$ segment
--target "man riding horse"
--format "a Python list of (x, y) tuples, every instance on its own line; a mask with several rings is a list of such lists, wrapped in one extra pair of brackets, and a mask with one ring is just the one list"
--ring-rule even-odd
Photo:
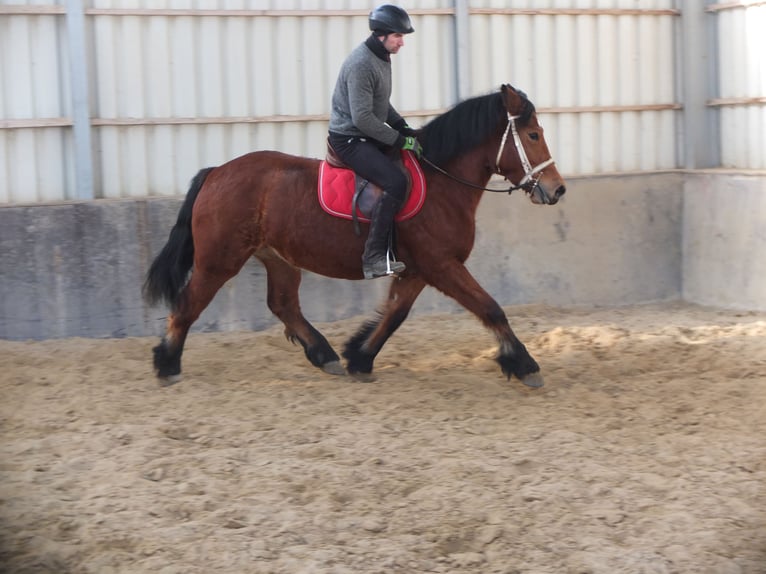
[(413, 131), (390, 103), (392, 88), (390, 55), (397, 53), (404, 44), (404, 35), (414, 32), (408, 14), (398, 6), (384, 5), (373, 10), (369, 16), (369, 27), (372, 33), (365, 41), (354, 49), (341, 66), (332, 99), (328, 141), (341, 160), (358, 174), (383, 189), (383, 194), (372, 210), (370, 227), (362, 258), (362, 264), (365, 280), (403, 272), (406, 267), (402, 261), (389, 261), (388, 253), (394, 217), (405, 199), (407, 184), (406, 176), (385, 153), (393, 147), (412, 151), (420, 158), (422, 149)]

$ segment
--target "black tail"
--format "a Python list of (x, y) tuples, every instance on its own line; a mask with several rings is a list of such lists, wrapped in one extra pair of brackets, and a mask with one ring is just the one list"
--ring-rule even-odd
[(204, 183), (207, 176), (214, 168), (210, 167), (200, 170), (191, 182), (186, 198), (179, 212), (176, 223), (171, 230), (168, 241), (154, 260), (148, 270), (143, 288), (143, 294), (146, 301), (151, 305), (163, 301), (173, 310), (177, 309), (180, 302), (180, 294), (186, 283), (193, 264), (194, 254), (194, 245), (191, 227), (191, 221), (193, 206), (198, 194)]

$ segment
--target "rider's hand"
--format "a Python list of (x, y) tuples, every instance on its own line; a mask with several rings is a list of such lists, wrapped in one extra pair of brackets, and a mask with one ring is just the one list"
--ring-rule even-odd
[(402, 135), (406, 137), (409, 136), (418, 136), (418, 130), (412, 128), (408, 125), (404, 119), (401, 120), (391, 126), (395, 129)]
[(404, 142), (401, 147), (401, 149), (411, 151), (420, 159), (423, 153), (423, 149), (421, 145), (417, 139), (413, 136), (404, 136)]

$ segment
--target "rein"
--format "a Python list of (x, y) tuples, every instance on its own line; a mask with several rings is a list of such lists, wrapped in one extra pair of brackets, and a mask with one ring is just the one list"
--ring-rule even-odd
[[(495, 173), (503, 175), (499, 165), (509, 133), (511, 133), (521, 162), (524, 169), (525, 175), (518, 185), (514, 185), (511, 181), (511, 186), (507, 189), (494, 189), (480, 186), (453, 175), (436, 165), (423, 155), (422, 160), (437, 171), (453, 180), (470, 187), (485, 191), (511, 194), (513, 190), (524, 189), (526, 193), (531, 193), (538, 185), (540, 175), (544, 169), (555, 162), (550, 158), (534, 167), (532, 167), (517, 131), (515, 121), (520, 116), (513, 116), (507, 111), (508, 124), (502, 137), (495, 164)], [(533, 184), (530, 188), (529, 183)]]
[(437, 171), (455, 181), (472, 188), (491, 192), (511, 194), (513, 190), (521, 189), (523, 186), (513, 186), (506, 189), (494, 189), (481, 186), (460, 178), (449, 173), (429, 160), (424, 154), (421, 158), (421, 160)]

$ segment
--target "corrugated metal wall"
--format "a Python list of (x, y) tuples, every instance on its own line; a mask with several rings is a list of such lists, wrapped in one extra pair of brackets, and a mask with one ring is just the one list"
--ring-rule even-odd
[(715, 16), (718, 33), (718, 63), (717, 94), (710, 104), (720, 109), (720, 135), (721, 163), (722, 167), (766, 170), (766, 1), (744, 2), (714, 4), (707, 9)]
[[(103, 198), (182, 194), (197, 168), (220, 163), (253, 149), (274, 149), (318, 157), (323, 154), (329, 101), (338, 67), (347, 53), (367, 35), (366, 14), (377, 2), (354, 0), (93, 0), (84, 4), (94, 197)], [(683, 166), (677, 155), (681, 100), (677, 80), (679, 12), (673, 0), (451, 0), (413, 1), (407, 5), (417, 31), (395, 59), (394, 105), (417, 126), (464, 97), (486, 93), (507, 81), (525, 90), (537, 105), (560, 169), (567, 175), (659, 170)], [(62, 0), (61, 4), (0, 3), (0, 203), (32, 203), (77, 198), (72, 123), (72, 77), (66, 11), (81, 0)], [(726, 10), (708, 6), (709, 18), (720, 21), (720, 95), (722, 164), (734, 167), (764, 168), (764, 78), (763, 33), (764, 5)], [(468, 45), (458, 43), (461, 9), (467, 14)], [(741, 105), (721, 98), (749, 98), (757, 101)], [(461, 57), (466, 58), (466, 70), (455, 68)]]
[[(71, 110), (68, 86), (69, 76), (69, 62), (67, 56), (64, 17), (56, 14), (3, 15), (0, 9), (0, 139), (0, 203), (39, 202), (61, 200), (74, 186), (74, 164), (70, 152), (73, 145), (70, 116)], [(36, 10), (45, 10), (28, 5)], [(13, 6), (0, 6), (6, 9)]]
[(473, 0), (472, 5), (471, 32), (473, 53), (472, 85), (491, 86), (509, 79), (529, 93), (539, 110), (556, 163), (567, 174), (582, 174), (666, 169), (678, 167), (675, 149), (675, 116), (680, 108), (674, 81), (674, 25), (679, 13), (671, 0), (621, 0), (605, 1), (559, 0), (547, 3), (550, 9), (541, 9), (542, 2), (530, 0), (513, 2), (513, 8), (493, 9), (488, 6), (503, 6), (503, 2)]

